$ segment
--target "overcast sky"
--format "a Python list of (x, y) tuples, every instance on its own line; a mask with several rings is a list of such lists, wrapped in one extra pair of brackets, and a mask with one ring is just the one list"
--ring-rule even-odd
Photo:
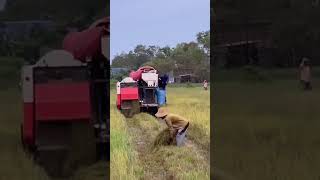
[(6, 4), (6, 0), (0, 0), (0, 11), (4, 10)]
[(192, 41), (196, 39), (196, 34), (201, 31), (209, 30), (210, 22), (210, 0), (111, 0), (110, 4), (111, 12), (110, 18), (111, 20), (111, 60), (117, 54), (131, 50), (138, 44), (164, 46), (168, 45), (172, 47), (179, 43)]

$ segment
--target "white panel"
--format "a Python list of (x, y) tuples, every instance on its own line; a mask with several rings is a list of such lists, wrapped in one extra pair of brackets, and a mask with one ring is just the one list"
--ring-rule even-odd
[(62, 67), (73, 66), (80, 66), (84, 65), (81, 61), (74, 59), (72, 54), (64, 50), (53, 50), (44, 55), (36, 64), (35, 66), (40, 67), (59, 67), (64, 66)]
[(132, 79), (134, 78), (128, 77), (124, 78), (121, 82), (126, 83), (130, 83), (137, 82)]
[(22, 89), (23, 99), (24, 103), (28, 103), (33, 102), (33, 70), (33, 66), (24, 66), (22, 69), (22, 77), (21, 75)]
[(142, 73), (142, 80), (146, 82), (148, 85), (148, 86), (153, 87), (157, 87), (158, 85), (158, 74), (154, 73)]

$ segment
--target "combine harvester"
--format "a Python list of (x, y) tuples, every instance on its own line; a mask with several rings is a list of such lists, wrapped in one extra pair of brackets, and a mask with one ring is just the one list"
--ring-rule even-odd
[(147, 112), (153, 115), (158, 111), (159, 105), (157, 97), (158, 83), (158, 73), (156, 69), (150, 66), (144, 66), (135, 71), (130, 72), (130, 77), (124, 78), (121, 82), (117, 82), (117, 101), (116, 99), (117, 108), (127, 117), (131, 117), (135, 114), (142, 112)]
[(63, 50), (55, 50), (48, 53), (41, 58), (36, 64), (24, 66), (22, 70), (22, 84), (24, 108), (24, 118), (21, 127), (21, 136), (23, 145), (46, 170), (50, 176), (64, 176), (64, 171), (66, 163), (76, 153), (79, 158), (70, 164), (71, 174), (74, 170), (79, 165), (78, 160), (87, 160), (86, 164), (95, 162), (102, 159), (109, 160), (109, 97), (109, 18), (105, 18), (96, 22), (87, 29), (81, 32), (74, 32), (67, 35), (63, 42)]

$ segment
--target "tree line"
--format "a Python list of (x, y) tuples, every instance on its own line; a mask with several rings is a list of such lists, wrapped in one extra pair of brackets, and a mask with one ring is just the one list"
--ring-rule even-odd
[(114, 57), (112, 61), (111, 67), (116, 68), (126, 68), (130, 70), (136, 70), (140, 67), (144, 65), (149, 65), (154, 67), (161, 73), (168, 73), (172, 72), (176, 75), (183, 73), (190, 73), (196, 76), (200, 81), (205, 79), (209, 80), (210, 76), (210, 31), (204, 31), (197, 33), (195, 41), (179, 43), (174, 47), (170, 47), (168, 46), (162, 47), (154, 45), (147, 46), (145, 45), (138, 45), (132, 50), (128, 52), (119, 54)]
[[(259, 0), (245, 0), (241, 1), (231, 0), (213, 0), (214, 7), (212, 15), (213, 19), (224, 19), (225, 21), (230, 23), (235, 22), (245, 22), (246, 19), (265, 20), (272, 22), (270, 29), (273, 43), (276, 48), (276, 63), (283, 67), (290, 66), (296, 66), (302, 57), (309, 57), (313, 64), (320, 64), (319, 58), (320, 58), (319, 48), (320, 40), (320, 25), (319, 21), (320, 13), (320, 5), (319, 0), (312, 0), (308, 1), (300, 0), (271, 0), (267, 1)], [(235, 15), (228, 16), (226, 12), (236, 12)]]

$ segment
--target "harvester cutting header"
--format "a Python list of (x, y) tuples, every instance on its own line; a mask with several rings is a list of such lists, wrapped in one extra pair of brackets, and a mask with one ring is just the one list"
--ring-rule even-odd
[(152, 114), (155, 114), (160, 106), (164, 104), (161, 99), (165, 98), (164, 96), (160, 96), (160, 92), (158, 85), (159, 80), (159, 76), (158, 71), (154, 68), (150, 66), (143, 66), (136, 71), (132, 71), (128, 77), (124, 78), (121, 82), (117, 82), (117, 108), (122, 111), (125, 116), (130, 117), (135, 114), (139, 112), (148, 112)]
[[(104, 18), (92, 24), (88, 29), (81, 32), (77, 32), (69, 33), (63, 41), (63, 49), (51, 51), (42, 57), (36, 64), (24, 66), (22, 70), (22, 84), (24, 108), (24, 117), (21, 130), (22, 142), (34, 155), (40, 156), (40, 162), (42, 154), (48, 154), (49, 157), (58, 152), (68, 152), (72, 154), (71, 149), (71, 144), (76, 139), (84, 143), (80, 148), (87, 148), (89, 144), (93, 144), (99, 159), (103, 158), (102, 156), (108, 156), (107, 150), (109, 143), (109, 54), (109, 18)], [(56, 161), (64, 156), (61, 155), (54, 160)], [(84, 142), (85, 138), (89, 138), (88, 142)], [(63, 165), (59, 164), (58, 167)]]

